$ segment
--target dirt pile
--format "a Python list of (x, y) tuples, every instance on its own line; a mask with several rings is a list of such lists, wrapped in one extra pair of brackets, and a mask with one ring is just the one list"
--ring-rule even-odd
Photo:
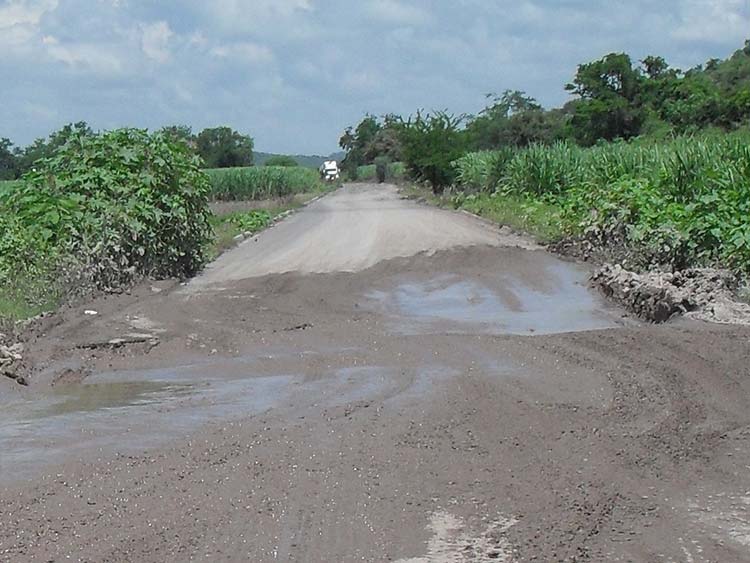
[(725, 270), (705, 268), (691, 269), (673, 273), (656, 271), (640, 274), (627, 270), (618, 264), (612, 265), (607, 264), (592, 276), (592, 282), (608, 297), (620, 303), (629, 311), (646, 320), (659, 323), (664, 322), (676, 315), (684, 315), (701, 320), (718, 323), (750, 325), (750, 305), (736, 301), (735, 294), (737, 283), (735, 276)]
[(0, 332), (0, 376), (9, 377), (18, 380), (19, 383), (24, 383), (24, 381), (18, 377), (16, 370), (17, 365), (23, 358), (24, 346), (19, 343), (11, 344), (9, 338), (4, 334)]

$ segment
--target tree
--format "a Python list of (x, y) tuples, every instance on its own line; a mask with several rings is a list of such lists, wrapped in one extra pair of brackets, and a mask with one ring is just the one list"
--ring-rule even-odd
[(17, 178), (18, 169), (18, 165), (15, 151), (12, 150), (13, 144), (8, 138), (0, 138), (0, 180), (11, 180)]
[(182, 142), (195, 151), (196, 148), (196, 136), (193, 134), (192, 127), (187, 125), (171, 125), (161, 128), (160, 131), (172, 142)]
[(253, 139), (249, 136), (243, 135), (228, 127), (206, 128), (197, 136), (196, 143), (197, 152), (204, 161), (206, 168), (216, 168), (245, 167), (253, 165)]
[(648, 77), (653, 80), (659, 79), (665, 75), (669, 69), (669, 66), (665, 59), (659, 56), (649, 56), (642, 60), (641, 62)]
[(296, 167), (300, 165), (293, 157), (285, 155), (276, 155), (271, 157), (265, 162), (264, 166), (269, 167)]
[(356, 171), (358, 167), (369, 163), (366, 155), (367, 149), (382, 128), (376, 116), (367, 114), (356, 127), (348, 127), (340, 139), (339, 146), (348, 153), (342, 162), (342, 170), (351, 177), (356, 177)]
[(638, 135), (646, 115), (640, 105), (641, 77), (638, 71), (634, 69), (630, 57), (625, 54), (610, 54), (599, 60), (579, 66), (574, 82), (567, 85), (566, 89), (581, 98), (571, 122), (574, 135), (579, 142), (585, 145), (591, 145), (601, 138), (609, 141), (619, 138), (629, 138)]
[(467, 152), (467, 135), (461, 128), (464, 118), (443, 112), (424, 115), (418, 111), (416, 116), (401, 124), (400, 137), (403, 150), (404, 162), (412, 177), (430, 184), (434, 193), (438, 194), (443, 192), (445, 187), (452, 185), (455, 180), (456, 172), (452, 163)]

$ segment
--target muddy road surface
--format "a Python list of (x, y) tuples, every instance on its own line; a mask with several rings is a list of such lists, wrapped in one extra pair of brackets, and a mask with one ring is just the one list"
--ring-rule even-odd
[(64, 310), (28, 340), (31, 387), (0, 384), (0, 561), (24, 561), (337, 561), (454, 562), (487, 561), (750, 561), (750, 330), (684, 321), (658, 326), (645, 326), (625, 317), (587, 288), (588, 270), (466, 215), (428, 208), (400, 199), (392, 186), (347, 186), (228, 253), (187, 285), (160, 283)]

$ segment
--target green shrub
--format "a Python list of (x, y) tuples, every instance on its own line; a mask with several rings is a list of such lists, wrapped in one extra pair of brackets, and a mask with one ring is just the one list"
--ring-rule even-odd
[(228, 201), (243, 200), (262, 200), (288, 196), (296, 194), (324, 189), (324, 185), (317, 170), (300, 167), (249, 167), (245, 168), (211, 169), (206, 171), (211, 182), (211, 197), (216, 200)]
[(434, 193), (441, 193), (447, 187), (452, 185), (456, 179), (456, 172), (453, 163), (466, 153), (466, 148), (468, 143), (467, 136), (461, 128), (462, 119), (443, 112), (433, 114), (423, 115), (419, 113), (413, 118), (401, 125), (400, 138), (405, 165), (413, 179), (429, 183)]
[(272, 222), (272, 215), (266, 210), (255, 210), (246, 212), (234, 214), (228, 217), (228, 220), (241, 231), (255, 233), (267, 227)]
[(7, 205), (22, 229), (38, 232), (35, 242), (41, 248), (53, 248), (58, 253), (75, 257), (84, 265), (91, 280), (98, 286), (113, 286), (128, 282), (137, 276), (191, 276), (204, 264), (203, 248), (210, 235), (208, 201), (209, 185), (207, 177), (200, 169), (200, 159), (192, 154), (186, 145), (172, 142), (163, 134), (131, 129), (123, 129), (95, 135), (74, 137), (58, 150), (53, 157), (39, 162), (36, 170), (25, 175), (23, 184), (11, 193)]

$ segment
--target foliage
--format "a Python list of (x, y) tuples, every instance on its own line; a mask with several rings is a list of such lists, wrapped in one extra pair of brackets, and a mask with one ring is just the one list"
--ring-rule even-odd
[(750, 272), (750, 225), (747, 220), (750, 209), (750, 148), (747, 133), (727, 136), (681, 137), (669, 142), (643, 141), (607, 144), (585, 149), (562, 143), (549, 147), (534, 145), (526, 149), (515, 150), (514, 154), (489, 152), (468, 154), (455, 163), (462, 191), (466, 194), (479, 190), (501, 198), (522, 199), (562, 209), (559, 219), (566, 233), (591, 236), (600, 244), (620, 243), (639, 250), (646, 263), (683, 267), (688, 264), (721, 263)]
[(47, 138), (38, 138), (30, 145), (22, 150), (18, 149), (14, 151), (16, 160), (16, 176), (17, 178), (32, 170), (39, 160), (52, 157), (57, 150), (63, 146), (70, 140), (77, 137), (93, 135), (93, 131), (84, 120), (76, 123), (67, 124), (59, 130), (50, 134)]
[(298, 162), (294, 158), (290, 156), (284, 155), (276, 155), (271, 157), (265, 161), (264, 166), (271, 167), (294, 167), (299, 166)]
[(196, 138), (196, 148), (197, 152), (203, 160), (207, 168), (224, 168), (253, 166), (253, 139), (249, 136), (242, 135), (228, 127), (218, 127), (203, 130)]
[(232, 215), (229, 220), (239, 229), (243, 232), (248, 232), (255, 233), (267, 227), (272, 220), (271, 214), (266, 210), (255, 210), (247, 212)]
[(317, 170), (299, 167), (250, 167), (244, 168), (206, 169), (211, 185), (211, 197), (216, 200), (259, 200), (290, 196), (294, 194), (325, 189)]
[(346, 151), (346, 155), (341, 164), (342, 172), (353, 179), (357, 179), (357, 169), (362, 165), (374, 164), (375, 159), (379, 157), (385, 157), (392, 161), (399, 161), (402, 155), (400, 134), (401, 130), (401, 121), (399, 117), (390, 114), (380, 118), (367, 114), (355, 128), (350, 127), (346, 129), (339, 142), (341, 148)]
[(161, 131), (170, 142), (180, 142), (185, 144), (192, 149), (196, 149), (196, 136), (193, 134), (192, 127), (185, 125), (172, 125), (170, 126), (166, 126), (159, 130)]
[(424, 115), (419, 111), (414, 117), (402, 123), (400, 136), (405, 165), (411, 177), (419, 181), (428, 182), (435, 193), (440, 193), (454, 182), (456, 173), (452, 163), (466, 152), (467, 138), (461, 127), (462, 118), (443, 112)]
[(539, 241), (543, 243), (550, 243), (561, 239), (565, 232), (564, 224), (561, 207), (554, 202), (544, 201), (525, 196), (512, 194), (486, 193), (469, 194), (459, 193), (451, 199), (454, 207), (463, 209), (486, 218), (499, 224), (503, 225), (532, 234)]
[(91, 281), (99, 286), (117, 286), (139, 276), (167, 277), (192, 275), (202, 266), (204, 259), (202, 248), (210, 235), (207, 201), (209, 187), (207, 178), (200, 169), (200, 161), (182, 143), (172, 143), (162, 132), (151, 135), (141, 130), (124, 129), (98, 134), (83, 134), (70, 138), (52, 157), (38, 162), (36, 170), (28, 173), (19, 187), (13, 190), (7, 200), (8, 209), (23, 230), (34, 233), (34, 248), (76, 258), (85, 269)]
[(576, 107), (571, 123), (576, 138), (582, 145), (591, 145), (601, 138), (610, 141), (617, 138), (627, 139), (638, 135), (645, 116), (644, 110), (639, 102), (641, 75), (633, 66), (630, 57), (625, 54), (610, 54), (599, 60), (579, 66), (575, 80), (565, 88), (580, 98), (580, 102)]
[(561, 111), (545, 112), (537, 102), (523, 92), (507, 90), (500, 97), (493, 94), (487, 96), (493, 102), (477, 116), (470, 119), (467, 126), (468, 143), (472, 150), (486, 150), (504, 146), (526, 146), (534, 142), (549, 143), (564, 136), (565, 113)]

